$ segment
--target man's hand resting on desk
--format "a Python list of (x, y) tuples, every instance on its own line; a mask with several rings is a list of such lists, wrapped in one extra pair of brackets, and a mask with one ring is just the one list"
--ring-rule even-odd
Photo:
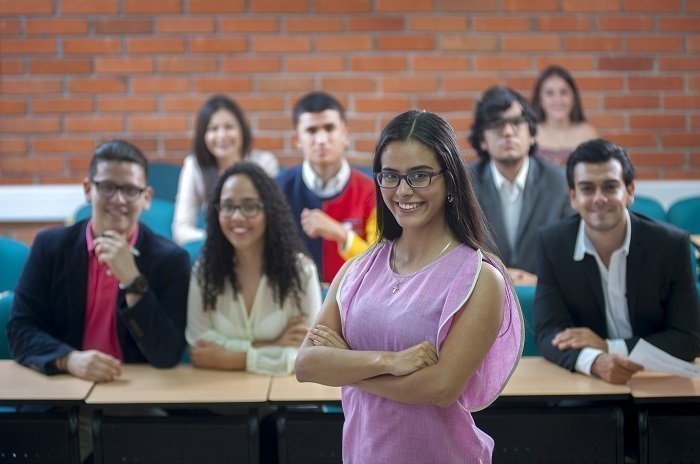
[(114, 380), (121, 375), (121, 361), (109, 355), (96, 350), (79, 351), (75, 350), (65, 356), (65, 370), (73, 376), (87, 380), (98, 382), (106, 382)]
[(586, 327), (572, 327), (559, 332), (552, 340), (552, 345), (556, 347), (560, 350), (575, 349), (580, 349), (588, 347), (607, 351), (607, 344), (604, 339), (603, 339), (590, 329)]
[(604, 380), (610, 383), (617, 384), (626, 384), (632, 376), (643, 369), (643, 366), (633, 362), (626, 357), (618, 354), (611, 354), (603, 353), (596, 358), (591, 367), (591, 373)]

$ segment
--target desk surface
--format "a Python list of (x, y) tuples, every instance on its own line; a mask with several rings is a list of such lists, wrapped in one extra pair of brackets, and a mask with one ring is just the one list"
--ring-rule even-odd
[(317, 402), (331, 402), (340, 401), (341, 397), (341, 392), (340, 387), (333, 387), (312, 383), (301, 383), (297, 381), (295, 375), (281, 377), (273, 377), (271, 383), (269, 400), (275, 402), (291, 402), (302, 401)]
[(11, 360), (0, 360), (0, 401), (23, 402), (41, 402), (46, 401), (57, 402), (77, 402), (85, 399), (93, 386), (93, 382), (82, 380), (69, 375), (47, 376), (20, 365)]
[(147, 365), (122, 365), (122, 377), (112, 382), (96, 385), (86, 400), (87, 404), (108, 404), (112, 405), (133, 404), (166, 405), (188, 404), (261, 403), (267, 400), (270, 382), (270, 377), (241, 372), (221, 371), (198, 369), (190, 365), (180, 365), (171, 369), (157, 369)]

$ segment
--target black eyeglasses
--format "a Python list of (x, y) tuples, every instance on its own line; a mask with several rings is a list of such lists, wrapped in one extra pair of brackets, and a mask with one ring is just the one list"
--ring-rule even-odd
[(501, 133), (507, 125), (511, 127), (513, 131), (517, 131), (523, 127), (527, 122), (527, 120), (523, 115), (507, 118), (502, 118), (491, 121), (486, 124), (486, 130), (497, 132)]
[(388, 189), (397, 188), (399, 185), (401, 180), (404, 179), (411, 188), (423, 188), (427, 187), (431, 184), (432, 178), (443, 173), (443, 170), (435, 172), (417, 171), (405, 175), (389, 172), (381, 172), (375, 173), (375, 178), (378, 184), (382, 188)]
[(255, 218), (263, 209), (265, 205), (261, 202), (248, 201), (238, 205), (228, 202), (217, 204), (215, 207), (220, 216), (229, 217), (233, 217), (234, 213), (239, 210), (242, 216), (246, 218)]
[(121, 191), (124, 199), (128, 201), (134, 201), (140, 197), (146, 189), (133, 185), (128, 184), (124, 185), (119, 185), (110, 181), (94, 181), (90, 181), (95, 185), (98, 195), (106, 199), (110, 199), (115, 195), (117, 191)]

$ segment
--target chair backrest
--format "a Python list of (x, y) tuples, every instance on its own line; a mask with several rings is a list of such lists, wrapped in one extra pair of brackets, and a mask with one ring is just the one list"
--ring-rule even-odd
[(22, 242), (6, 237), (0, 237), (0, 292), (8, 290), (14, 290), (29, 254), (29, 247)]
[(204, 240), (195, 240), (197, 241), (186, 242), (180, 246), (188, 253), (190, 260), (190, 264), (193, 265), (201, 252), (202, 247), (204, 243)]
[(9, 321), (14, 293), (7, 290), (7, 292), (0, 292), (0, 359), (11, 359), (6, 333), (5, 329)]
[[(172, 202), (156, 198), (152, 198), (150, 209), (142, 212), (139, 221), (146, 225), (154, 232), (169, 239), (173, 238), (171, 228), (174, 212), (174, 205)], [(74, 216), (74, 221), (77, 222), (91, 217), (92, 207), (89, 203), (78, 208)]]
[(174, 202), (176, 196), (181, 168), (181, 166), (171, 163), (157, 162), (153, 162), (149, 164), (149, 185), (153, 187), (155, 191), (154, 198), (162, 199), (167, 201)]
[(630, 206), (630, 210), (642, 214), (659, 221), (667, 221), (667, 215), (661, 203), (650, 197), (635, 195), (633, 204)]
[(667, 216), (670, 223), (678, 227), (687, 231), (691, 234), (700, 234), (700, 196), (697, 196), (677, 201), (670, 206)]
[(373, 179), (374, 173), (373, 175), (373, 170), (372, 166), (356, 165), (352, 165), (352, 169), (353, 168), (363, 173), (369, 177), (371, 179)]
[(523, 356), (538, 356), (539, 354), (536, 343), (536, 339), (534, 319), (534, 306), (535, 286), (525, 286), (515, 285), (516, 293), (519, 300), (525, 324), (525, 340), (523, 352)]

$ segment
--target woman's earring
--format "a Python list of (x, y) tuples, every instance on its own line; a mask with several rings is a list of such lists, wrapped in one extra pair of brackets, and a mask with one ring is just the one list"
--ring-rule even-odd
[(449, 193), (447, 196), (447, 201), (448, 203), (452, 203), (454, 199), (454, 198), (453, 194)]

